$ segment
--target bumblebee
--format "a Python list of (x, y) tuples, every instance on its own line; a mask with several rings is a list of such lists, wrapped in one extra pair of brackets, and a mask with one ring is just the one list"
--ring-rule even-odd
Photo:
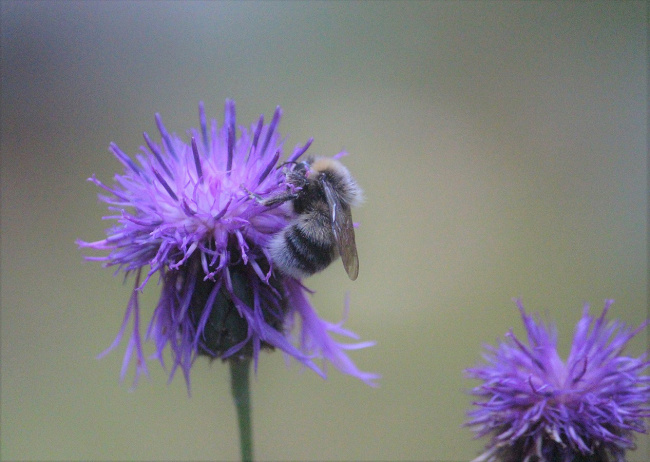
[(261, 201), (268, 206), (289, 202), (292, 206), (292, 218), (287, 226), (273, 237), (269, 246), (270, 255), (274, 267), (284, 274), (296, 278), (303, 278), (323, 270), (340, 256), (344, 267), (350, 279), (354, 280), (358, 277), (359, 265), (351, 208), (360, 204), (362, 200), (362, 191), (345, 166), (335, 159), (321, 157), (294, 164), (293, 168), (285, 170), (286, 182), (292, 186), (292, 191)]

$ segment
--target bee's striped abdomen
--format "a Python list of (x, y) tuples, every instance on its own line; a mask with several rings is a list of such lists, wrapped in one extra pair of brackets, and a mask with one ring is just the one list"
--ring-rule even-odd
[(328, 266), (334, 258), (334, 246), (332, 242), (323, 243), (318, 241), (317, 237), (306, 232), (296, 224), (289, 227), (283, 235), (287, 251), (292, 255), (294, 264), (305, 274), (310, 275), (322, 270)]

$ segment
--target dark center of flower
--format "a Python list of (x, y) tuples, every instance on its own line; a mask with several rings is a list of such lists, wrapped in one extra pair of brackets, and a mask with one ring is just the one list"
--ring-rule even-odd
[[(218, 278), (217, 282), (210, 280), (203, 280), (203, 269), (197, 264), (198, 272), (188, 311), (189, 318), (195, 335), (198, 333), (197, 353), (215, 359), (221, 357), (238, 345), (242, 346), (234, 353), (239, 357), (252, 357), (254, 347), (250, 337), (249, 320), (242, 316), (240, 306), (245, 305), (251, 308), (247, 313), (253, 312), (256, 319), (262, 320), (275, 330), (282, 332), (286, 307), (282, 276), (274, 273), (269, 279), (268, 284), (262, 280), (250, 264), (250, 258), (254, 260), (265, 275), (269, 269), (269, 262), (263, 254), (255, 256), (248, 255), (249, 261), (247, 265), (242, 260), (238, 245), (234, 242), (229, 246), (231, 262), (223, 271), (229, 271), (231, 285), (224, 282), (227, 278)], [(271, 345), (262, 340), (260, 347), (274, 349)], [(216, 284), (221, 284), (215, 295)]]

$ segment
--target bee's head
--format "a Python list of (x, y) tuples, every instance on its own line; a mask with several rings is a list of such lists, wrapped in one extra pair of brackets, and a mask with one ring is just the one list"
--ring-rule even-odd
[(296, 187), (301, 188), (305, 186), (308, 180), (309, 170), (310, 172), (309, 161), (303, 162), (286, 162), (283, 164), (281, 166), (285, 175), (287, 183), (288, 183)]

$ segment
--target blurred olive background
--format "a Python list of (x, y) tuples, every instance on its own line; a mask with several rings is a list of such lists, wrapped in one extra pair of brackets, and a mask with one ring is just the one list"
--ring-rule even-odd
[[(131, 373), (123, 385), (117, 381), (126, 342), (102, 361), (94, 358), (111, 343), (119, 328), (132, 285), (96, 263), (83, 261), (74, 239), (97, 240), (104, 237), (106, 208), (97, 199), (98, 189), (85, 180), (92, 174), (108, 184), (122, 168), (106, 149), (113, 140), (127, 153), (137, 153), (144, 130), (158, 138), (153, 115), (159, 111), (169, 130), (183, 135), (198, 124), (197, 103), (204, 100), (209, 117), (223, 121), (223, 100), (233, 98), (237, 102), (238, 123), (248, 125), (263, 112), (269, 120), (277, 104), (285, 111), (280, 127), (287, 150), (313, 136), (312, 154), (332, 155), (344, 149), (352, 154), (344, 160), (365, 190), (367, 203), (354, 214), (361, 265), (359, 280), (351, 283), (339, 262), (306, 282), (316, 292), (312, 301), (324, 318), (339, 321), (347, 292), (352, 303), (347, 326), (377, 346), (349, 353), (361, 369), (384, 375), (376, 390), (330, 367), (327, 381), (293, 363), (288, 369), (281, 353), (263, 355), (253, 387), (255, 452), (259, 460), (470, 460), (483, 446), (463, 424), (471, 399), (465, 392), (474, 385), (462, 372), (480, 361), (482, 344), (494, 343), (510, 329), (523, 334), (513, 297), (522, 297), (528, 309), (558, 321), (563, 355), (567, 353), (574, 326), (586, 301), (599, 313), (606, 297), (617, 300), (609, 314), (637, 326), (647, 315), (647, 4), (643, 2), (209, 2), (68, 2), (1, 2), (2, 38), (1, 458), (5, 459), (166, 460), (238, 459), (238, 437), (227, 366), (198, 359), (192, 369), (192, 394), (189, 398), (181, 375), (168, 385), (166, 374), (155, 361), (150, 364), (151, 376), (130, 393)], [(154, 280), (144, 292), (144, 316), (147, 323), (159, 292)], [(646, 436), (629, 460), (646, 460), (649, 440)], [(640, 335), (629, 352), (638, 355), (645, 347), (648, 335)]]

